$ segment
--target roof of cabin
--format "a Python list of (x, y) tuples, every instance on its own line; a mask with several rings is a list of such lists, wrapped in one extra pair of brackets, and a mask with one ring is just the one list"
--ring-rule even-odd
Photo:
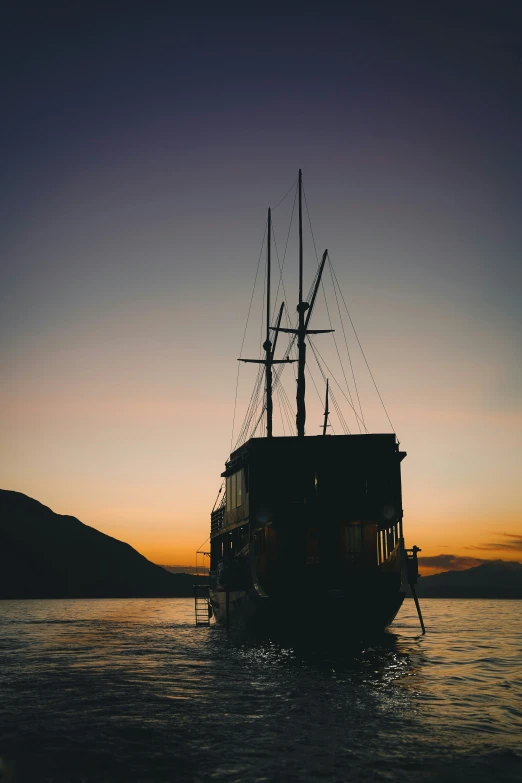
[(312, 455), (361, 455), (374, 454), (381, 452), (399, 452), (399, 445), (394, 433), (382, 434), (309, 436), (302, 438), (295, 436), (264, 438), (251, 438), (236, 450), (232, 452), (226, 464), (226, 469), (222, 475), (227, 475), (235, 469), (238, 462), (243, 462), (250, 455), (268, 454), (294, 453), (298, 450), (302, 453)]

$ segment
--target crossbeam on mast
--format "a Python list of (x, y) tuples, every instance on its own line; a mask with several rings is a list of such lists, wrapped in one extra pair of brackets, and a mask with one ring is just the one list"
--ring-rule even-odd
[[(239, 358), (238, 361), (245, 363), (254, 363), (266, 365), (266, 359), (251, 359)], [(287, 358), (279, 360), (272, 359), (270, 363), (273, 364), (286, 364), (293, 363), (298, 360), (292, 359)]]
[[(305, 330), (305, 334), (311, 334), (330, 333), (336, 330), (331, 329), (317, 329), (315, 330)], [(277, 331), (280, 332), (294, 334), (299, 334), (299, 329), (285, 328), (278, 328)], [(276, 330), (276, 327), (271, 327), (272, 330)]]

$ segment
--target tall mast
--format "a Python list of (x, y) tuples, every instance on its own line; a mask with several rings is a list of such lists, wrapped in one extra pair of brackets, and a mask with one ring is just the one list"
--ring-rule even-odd
[(305, 377), (306, 347), (305, 338), (306, 334), (305, 319), (304, 315), (309, 306), (307, 302), (303, 302), (303, 242), (302, 219), (302, 172), (299, 168), (298, 187), (299, 231), (299, 301), (297, 309), (299, 318), (298, 321), (298, 370), (296, 400), (297, 404), (296, 423), (297, 433), (298, 437), (303, 437), (305, 433), (306, 412), (305, 403)]
[(272, 344), (270, 340), (270, 318), (271, 314), (270, 307), (271, 271), (271, 210), (269, 207), (268, 212), (267, 245), (267, 280), (266, 303), (266, 340), (263, 347), (265, 348), (266, 356), (265, 370), (266, 380), (267, 437), (272, 438), (273, 411), (272, 388), (272, 361), (273, 357), (272, 350)]
[[(308, 329), (308, 326), (317, 294), (327, 256), (327, 250), (324, 252), (316, 278), (310, 304), (303, 300), (303, 238), (302, 215), (302, 172), (299, 168), (298, 184), (299, 230), (299, 300), (297, 308), (298, 314), (298, 329), (280, 327), (282, 311), (281, 307), (276, 327), (270, 327), (276, 334), (273, 350), (268, 335), (265, 342), (266, 360), (240, 360), (261, 363), (266, 365), (267, 389), (267, 437), (272, 436), (272, 383), (271, 365), (275, 363), (284, 363), (292, 360), (273, 360), (278, 332), (288, 333), (296, 335), (298, 344), (298, 369), (296, 398), (297, 406), (296, 420), (297, 436), (304, 437), (306, 420), (305, 393), (306, 335), (330, 332), (334, 330)], [(269, 233), (271, 229), (271, 215), (269, 210)], [(270, 258), (270, 241), (267, 249), (268, 259)], [(268, 270), (267, 274), (269, 290), (270, 273)], [(267, 325), (269, 317), (269, 308), (267, 304)], [(270, 295), (267, 291), (267, 300)], [(308, 310), (307, 316), (305, 320), (305, 314)]]
[(328, 410), (329, 386), (329, 382), (327, 378), (326, 383), (326, 392), (325, 403), (324, 416), (323, 431), (322, 433), (324, 437), (326, 434), (326, 430), (329, 425), (328, 424), (329, 408)]
[(298, 216), (299, 224), (298, 222), (299, 230), (299, 307), (302, 303), (303, 287), (303, 242), (302, 219), (302, 170), (299, 168), (298, 183)]

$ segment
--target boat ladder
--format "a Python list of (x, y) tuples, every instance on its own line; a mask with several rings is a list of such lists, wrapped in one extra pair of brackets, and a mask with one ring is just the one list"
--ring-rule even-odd
[(195, 622), (196, 626), (201, 625), (210, 625), (211, 609), (209, 598), (209, 588), (208, 584), (194, 584), (195, 608)]

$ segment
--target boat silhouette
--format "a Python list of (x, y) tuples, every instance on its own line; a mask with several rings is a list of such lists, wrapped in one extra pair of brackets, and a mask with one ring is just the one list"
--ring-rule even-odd
[[(326, 377), (322, 431), (320, 435), (305, 435), (306, 415), (306, 362), (307, 344), (316, 353), (311, 337), (334, 330), (312, 328), (311, 321), (329, 252), (324, 251), (307, 298), (303, 293), (303, 197), (302, 174), (299, 170), (296, 192), (299, 228), (299, 285), (296, 324), (282, 327), (283, 302), (272, 326), (271, 303), (272, 214), (268, 211), (266, 242), (266, 332), (261, 359), (240, 358), (242, 362), (259, 364), (258, 385), (264, 380), (264, 395), (259, 416), (251, 404), (241, 432), (243, 442), (229, 454), (223, 473), (224, 489), (211, 513), (209, 587), (196, 585), (196, 622), (208, 623), (211, 614), (219, 624), (277, 625), (281, 627), (307, 628), (315, 632), (365, 633), (383, 630), (392, 622), (404, 601), (406, 584), (410, 585), (424, 630), (414, 586), (417, 580), (417, 547), (406, 549), (403, 531), (401, 463), (406, 456), (394, 433), (370, 434), (361, 415), (353, 408), (360, 427), (360, 434), (328, 434), (331, 390)], [(297, 365), (295, 435), (277, 436), (273, 434), (273, 393), (286, 365)], [(285, 335), (289, 342), (280, 359), (276, 357), (276, 350)], [(255, 437), (262, 420), (266, 436)]]

